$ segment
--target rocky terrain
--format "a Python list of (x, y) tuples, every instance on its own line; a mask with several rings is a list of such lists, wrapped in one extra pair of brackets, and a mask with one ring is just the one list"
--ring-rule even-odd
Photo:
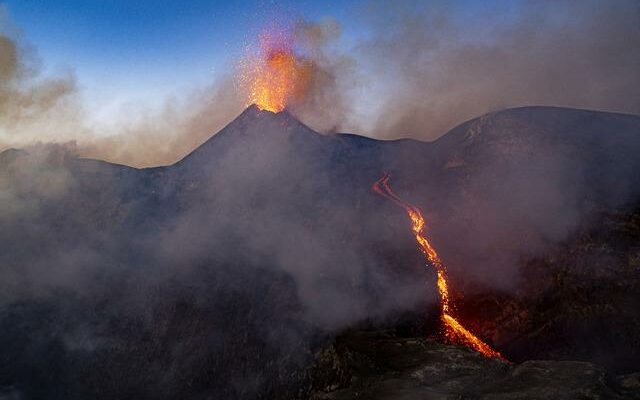
[[(140, 169), (80, 158), (62, 144), (0, 152), (0, 398), (13, 399), (289, 399), (313, 396), (384, 396), (396, 384), (396, 393), (432, 390), (434, 397), (513, 394), (518, 398), (549, 398), (536, 390), (545, 384), (558, 390), (554, 396), (627, 396), (634, 390), (638, 361), (638, 228), (640, 116), (534, 106), (497, 112), (462, 124), (433, 143), (404, 140), (385, 142), (347, 134), (319, 135), (286, 112), (274, 114), (252, 107), (174, 166)], [(371, 192), (371, 185), (385, 172), (391, 172), (394, 191), (424, 210), (429, 234), (447, 264), (460, 320), (516, 363), (512, 366), (479, 358), (466, 350), (423, 339), (438, 332), (435, 278), (420, 256), (403, 212)], [(336, 336), (357, 326), (369, 326), (369, 333), (345, 333), (331, 346)]]
[(546, 256), (529, 261), (523, 269), (524, 279), (517, 292), (497, 294), (491, 292), (468, 294), (461, 307), (470, 317), (474, 310), (483, 310), (484, 319), (475, 319), (474, 329), (520, 362), (528, 358), (589, 360), (618, 372), (637, 372), (640, 355), (640, 317), (634, 310), (640, 309), (640, 207), (601, 214), (592, 223), (588, 224)]
[(346, 332), (320, 352), (313, 372), (315, 379), (309, 399), (612, 399), (640, 399), (640, 369), (638, 364), (640, 320), (636, 311), (640, 305), (640, 265), (638, 261), (640, 238), (640, 211), (634, 209), (600, 214), (595, 225), (590, 224), (560, 246), (555, 253), (528, 263), (524, 282), (517, 293), (474, 292), (470, 287), (467, 297), (458, 296), (458, 310), (471, 328), (499, 348), (512, 363), (486, 358), (465, 348), (445, 345), (436, 335), (407, 336), (406, 331), (369, 329)]
[[(530, 360), (521, 363), (509, 364), (496, 359), (488, 359), (466, 348), (446, 345), (432, 339), (420, 337), (400, 337), (390, 331), (352, 331), (337, 338), (335, 344), (321, 351), (315, 372), (317, 387), (308, 399), (317, 400), (338, 400), (359, 399), (382, 400), (473, 399), (568, 399), (640, 399), (640, 372), (617, 376), (608, 373), (601, 367), (589, 362), (571, 361)], [(325, 372), (332, 371), (334, 376)]]

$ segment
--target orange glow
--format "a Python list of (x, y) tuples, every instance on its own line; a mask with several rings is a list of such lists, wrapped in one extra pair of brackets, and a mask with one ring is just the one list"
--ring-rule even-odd
[(293, 49), (293, 41), (289, 33), (273, 29), (266, 31), (260, 35), (260, 45), (258, 50), (253, 52), (249, 51), (246, 57), (241, 61), (239, 81), (247, 96), (247, 105), (256, 104), (260, 109), (275, 112), (283, 111), (291, 101), (300, 98), (308, 85), (311, 69), (311, 63), (296, 55)]
[(374, 192), (392, 201), (401, 207), (405, 209), (412, 223), (412, 229), (416, 240), (420, 249), (437, 273), (437, 285), (440, 297), (441, 314), (441, 318), (445, 331), (446, 338), (452, 343), (460, 344), (471, 348), (487, 357), (495, 357), (505, 361), (501, 354), (493, 349), (461, 325), (451, 314), (450, 299), (445, 266), (429, 241), (424, 231), (425, 225), (425, 220), (418, 208), (400, 199), (391, 189), (389, 185), (390, 174), (385, 174), (381, 179), (374, 184), (372, 188)]

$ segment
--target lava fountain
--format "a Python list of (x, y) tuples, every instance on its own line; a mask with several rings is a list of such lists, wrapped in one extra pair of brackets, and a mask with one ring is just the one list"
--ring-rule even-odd
[(247, 105), (255, 104), (259, 109), (274, 112), (283, 111), (289, 103), (301, 99), (308, 85), (312, 72), (312, 62), (296, 54), (294, 47), (293, 35), (288, 31), (279, 29), (268, 29), (259, 35), (259, 44), (257, 48), (249, 48), (246, 55), (241, 61), (239, 67), (239, 83), (247, 98)]
[(450, 305), (450, 301), (446, 268), (433, 246), (431, 244), (425, 232), (425, 220), (421, 212), (417, 207), (402, 200), (392, 191), (389, 185), (390, 174), (387, 173), (373, 185), (372, 190), (376, 193), (392, 201), (406, 211), (412, 223), (412, 230), (420, 249), (428, 261), (436, 271), (437, 275), (437, 285), (440, 297), (441, 318), (445, 332), (446, 337), (449, 342), (463, 345), (473, 349), (487, 357), (494, 357), (507, 361), (502, 355), (465, 328), (456, 318), (452, 316), (452, 309)]

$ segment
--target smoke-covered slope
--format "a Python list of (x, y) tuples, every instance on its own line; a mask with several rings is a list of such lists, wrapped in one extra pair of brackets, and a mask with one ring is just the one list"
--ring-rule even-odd
[(359, 322), (394, 326), (408, 312), (419, 322), (436, 298), (431, 272), (424, 268), (403, 213), (370, 192), (371, 184), (387, 170), (398, 193), (425, 209), (430, 232), (454, 278), (453, 290), (480, 284), (504, 289), (518, 287), (518, 260), (546, 252), (567, 237), (598, 208), (622, 205), (636, 197), (640, 117), (553, 108), (511, 109), (465, 123), (432, 144), (407, 140), (383, 142), (352, 135), (318, 135), (286, 112), (274, 114), (251, 107), (176, 165), (158, 168), (138, 169), (74, 157), (58, 145), (0, 153), (0, 239), (4, 246), (0, 256), (0, 393), (28, 398), (253, 398), (285, 393), (305, 378), (297, 372), (311, 360), (310, 348), (326, 336)]
[[(636, 116), (589, 111), (546, 107), (527, 107), (496, 112), (462, 124), (433, 143), (433, 153), (437, 159), (441, 179), (435, 189), (441, 193), (431, 202), (438, 212), (433, 221), (436, 240), (441, 242), (444, 257), (455, 268), (464, 269), (469, 279), (489, 285), (507, 288), (518, 282), (516, 266), (521, 259), (537, 255), (564, 240), (582, 224), (590, 220), (596, 211), (633, 204), (640, 192), (640, 118)], [(424, 199), (431, 187), (422, 186)]]
[(28, 398), (254, 398), (294, 390), (300, 378), (296, 371), (310, 361), (310, 346), (330, 333), (361, 320), (395, 318), (396, 313), (424, 309), (434, 296), (423, 291), (424, 272), (411, 252), (405, 260), (388, 249), (411, 242), (394, 242), (391, 236), (374, 234), (384, 222), (370, 217), (377, 200), (369, 194), (369, 181), (377, 178), (376, 158), (363, 160), (371, 165), (363, 177), (353, 178), (342, 156), (360, 151), (346, 139), (322, 137), (285, 114), (260, 113), (252, 107), (212, 139), (175, 166), (140, 170), (98, 161), (78, 159), (58, 146), (29, 149), (18, 156), (3, 152), (1, 229), (2, 301), (0, 305), (0, 346), (3, 362), (0, 368), (0, 394)]

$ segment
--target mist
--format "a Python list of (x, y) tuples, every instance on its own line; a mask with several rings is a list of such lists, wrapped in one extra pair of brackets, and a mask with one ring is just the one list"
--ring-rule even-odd
[[(429, 280), (407, 230), (384, 230), (388, 219), (364, 217), (384, 204), (369, 193), (369, 184), (340, 189), (346, 158), (340, 167), (325, 157), (335, 141), (315, 134), (285, 114), (260, 113), (254, 107), (184, 160), (169, 168), (137, 169), (80, 158), (73, 143), (30, 146), (23, 151), (0, 154), (0, 240), (6, 247), (0, 258), (0, 324), (6, 327), (0, 340), (14, 343), (0, 374), (23, 384), (26, 397), (38, 396), (41, 388), (72, 387), (118, 397), (130, 392), (148, 398), (172, 398), (177, 393), (198, 393), (199, 388), (187, 384), (194, 379), (207, 383), (207, 389), (234, 398), (252, 398), (292, 381), (288, 373), (312, 361), (312, 347), (351, 325), (373, 321), (382, 325), (399, 319), (398, 313), (415, 312), (423, 317), (426, 307), (436, 302), (436, 293), (424, 290), (424, 282)], [(50, 375), (33, 371), (43, 358), (52, 357), (52, 348), (65, 355), (51, 383)], [(409, 255), (401, 264), (378, 254), (409, 244)], [(146, 374), (131, 374), (131, 363), (142, 366)], [(378, 170), (365, 171), (366, 182), (378, 175)], [(109, 370), (109, 378), (96, 378)], [(372, 251), (371, 239), (379, 242)]]

